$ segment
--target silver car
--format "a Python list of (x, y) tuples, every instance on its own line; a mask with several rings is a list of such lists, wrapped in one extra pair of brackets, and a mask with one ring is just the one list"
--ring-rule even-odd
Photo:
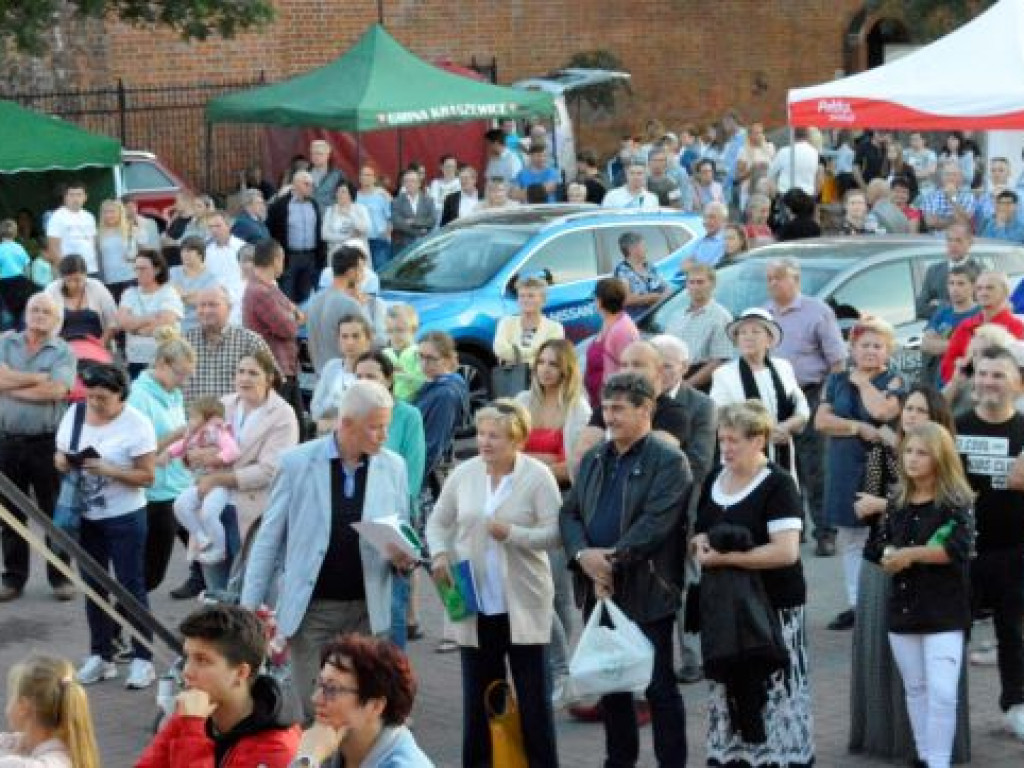
[[(919, 236), (866, 236), (807, 239), (769, 245), (750, 251), (739, 262), (718, 269), (714, 299), (735, 315), (750, 307), (767, 305), (768, 301), (766, 270), (768, 263), (779, 258), (793, 258), (800, 263), (802, 292), (825, 301), (834, 309), (845, 332), (859, 316), (868, 315), (884, 319), (894, 327), (899, 345), (893, 362), (910, 379), (914, 379), (922, 366), (919, 344), (926, 321), (915, 317), (915, 300), (929, 265), (945, 257), (945, 242), (941, 237)], [(970, 255), (986, 269), (998, 270), (1008, 274), (1012, 288), (1024, 277), (1024, 248), (1006, 242), (978, 239), (972, 246)], [(644, 336), (663, 333), (689, 304), (689, 295), (681, 289), (650, 310), (637, 324)]]

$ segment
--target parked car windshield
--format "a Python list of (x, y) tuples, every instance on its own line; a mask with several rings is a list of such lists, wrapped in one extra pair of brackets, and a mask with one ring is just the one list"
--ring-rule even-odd
[[(714, 299), (737, 317), (746, 308), (766, 305), (769, 301), (766, 272), (768, 263), (785, 254), (780, 253), (769, 258), (755, 257), (718, 270)], [(855, 262), (855, 258), (845, 257), (801, 260), (801, 291), (809, 295), (817, 295), (831, 279)], [(689, 307), (689, 293), (682, 289), (654, 311), (644, 317), (640, 324), (642, 330), (646, 333), (661, 333)]]
[(382, 289), (424, 292), (456, 292), (477, 289), (489, 281), (524, 245), (535, 233), (536, 227), (500, 227), (482, 225), (443, 231), (421, 241), (387, 265), (379, 274)]

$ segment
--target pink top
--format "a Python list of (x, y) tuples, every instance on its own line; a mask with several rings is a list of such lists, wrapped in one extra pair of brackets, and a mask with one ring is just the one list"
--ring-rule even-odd
[(187, 433), (183, 439), (173, 442), (167, 449), (168, 455), (174, 458), (181, 458), (191, 449), (215, 447), (219, 449), (218, 460), (224, 464), (232, 464), (238, 457), (240, 452), (239, 447), (232, 433), (231, 427), (222, 418), (214, 417), (205, 422), (200, 429), (193, 433)]
[(618, 372), (621, 365), (621, 356), (627, 346), (641, 337), (632, 318), (624, 311), (620, 316), (611, 326), (604, 335), (603, 351), (604, 355), (604, 380)]

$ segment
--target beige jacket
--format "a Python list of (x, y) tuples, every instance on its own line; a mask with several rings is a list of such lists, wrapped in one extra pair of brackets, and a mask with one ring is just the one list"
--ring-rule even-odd
[[(255, 420), (248, 424), (239, 442), (240, 455), (233, 465), (233, 470), (237, 480), (237, 488), (234, 492), (234, 503), (237, 510), (241, 540), (245, 541), (249, 528), (262, 514), (267, 504), (272, 483), (277, 471), (281, 454), (286, 450), (298, 444), (299, 432), (294, 412), (289, 404), (275, 392), (271, 391), (263, 408), (254, 416)], [(225, 408), (225, 421), (232, 425), (238, 406), (239, 394), (233, 393), (222, 397)]]
[[(510, 536), (499, 549), (511, 634), (513, 644), (548, 644), (551, 636), (554, 588), (547, 551), (560, 545), (558, 518), (561, 500), (557, 484), (551, 472), (540, 461), (519, 453), (513, 471), (511, 492), (495, 511), (493, 519), (510, 525)], [(426, 535), (432, 555), (447, 554), (451, 563), (469, 559), (478, 584), (486, 562), (486, 550), (489, 537), (485, 512), (488, 478), (484, 462), (477, 456), (458, 466), (445, 482), (438, 501), (427, 522)], [(476, 621), (471, 619), (452, 624), (458, 645), (477, 647)]]
[[(564, 338), (565, 334), (563, 325), (542, 315), (539, 325), (530, 345), (525, 348), (521, 346), (522, 328), (521, 316), (516, 315), (509, 317), (505, 317), (500, 320), (496, 330), (493, 348), (496, 357), (503, 363), (525, 362), (532, 366), (537, 353), (541, 345), (547, 340)], [(516, 352), (518, 348), (520, 359), (516, 360)]]

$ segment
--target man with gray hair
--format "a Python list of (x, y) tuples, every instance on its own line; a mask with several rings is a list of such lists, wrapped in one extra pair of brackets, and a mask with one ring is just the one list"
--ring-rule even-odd
[(703, 211), (703, 222), (705, 230), (705, 235), (697, 241), (690, 255), (684, 262), (684, 269), (691, 264), (704, 264), (715, 267), (723, 257), (725, 252), (724, 227), (728, 219), (728, 209), (725, 204), (715, 201), (706, 204)]
[(270, 234), (285, 250), (285, 271), (279, 281), (281, 289), (295, 304), (301, 305), (308, 297), (323, 266), (324, 244), (322, 238), (322, 216), (320, 208), (313, 199), (314, 185), (313, 176), (307, 171), (297, 171), (292, 178), (291, 189), (269, 205), (266, 224)]
[(829, 373), (843, 371), (846, 365), (847, 351), (835, 314), (829, 306), (819, 299), (801, 293), (800, 262), (790, 258), (772, 260), (767, 267), (768, 292), (771, 299), (767, 307), (782, 330), (783, 336), (776, 350), (777, 355), (791, 363), (799, 385), (804, 393), (812, 415), (811, 423), (794, 438), (797, 455), (797, 469), (805, 500), (815, 524), (816, 552), (817, 556), (833, 556), (835, 552), (835, 532), (825, 521), (823, 503), (823, 465), (824, 443), (820, 432), (812, 428), (814, 412), (820, 400), (822, 387)]
[[(650, 339), (649, 343), (659, 352), (661, 359), (661, 395), (671, 398), (680, 405), (684, 416), (682, 440), (680, 446), (687, 458), (693, 477), (693, 486), (686, 506), (688, 523), (692, 528), (700, 498), (700, 491), (713, 463), (716, 443), (716, 416), (714, 404), (710, 397), (689, 385), (683, 377), (690, 365), (690, 352), (685, 342), (671, 334), (661, 334)], [(703, 677), (699, 634), (695, 621), (686, 622), (686, 605), (696, 605), (695, 593), (691, 597), (691, 591), (699, 583), (699, 568), (688, 550), (684, 557), (684, 605), (677, 617), (677, 630), (681, 651), (681, 666), (676, 678), (682, 683), (696, 683)]]
[(241, 599), (242, 606), (255, 610), (268, 599), (275, 574), (283, 572), (275, 608), (278, 629), (290, 642), (294, 678), (308, 721), (312, 720), (311, 696), (319, 668), (320, 647), (339, 634), (354, 632), (387, 635), (391, 625), (392, 570), (410, 573), (416, 562), (395, 550), (385, 556), (359, 537), (352, 524), (394, 516), (408, 523), (408, 482), (404, 459), (384, 447), (393, 410), (393, 398), (381, 384), (363, 379), (353, 384), (341, 397), (336, 431), (283, 453), (268, 505), (248, 559)]
[[(0, 337), (0, 469), (25, 493), (32, 492), (40, 509), (52, 515), (60, 484), (60, 475), (54, 466), (55, 434), (66, 409), (66, 399), (75, 377), (75, 358), (68, 344), (54, 333), (62, 317), (54, 300), (45, 293), (37, 293), (29, 298), (25, 310), (25, 330)], [(0, 525), (3, 559), (3, 569), (0, 602), (8, 602), (21, 596), (29, 574), (29, 550), (26, 541), (5, 525)], [(66, 578), (48, 563), (48, 578), (55, 597), (59, 600), (70, 600), (74, 593)], [(27, 518), (9, 500), (0, 497), (0, 501), (24, 523)]]
[(260, 189), (250, 188), (240, 192), (239, 199), (240, 209), (231, 228), (231, 234), (237, 238), (251, 245), (270, 237), (265, 221), (267, 213), (266, 202)]
[(310, 147), (310, 158), (311, 164), (309, 172), (313, 183), (313, 197), (322, 213), (335, 204), (335, 194), (339, 185), (345, 181), (342, 171), (331, 162), (332, 148), (328, 141), (322, 139), (312, 140)]

